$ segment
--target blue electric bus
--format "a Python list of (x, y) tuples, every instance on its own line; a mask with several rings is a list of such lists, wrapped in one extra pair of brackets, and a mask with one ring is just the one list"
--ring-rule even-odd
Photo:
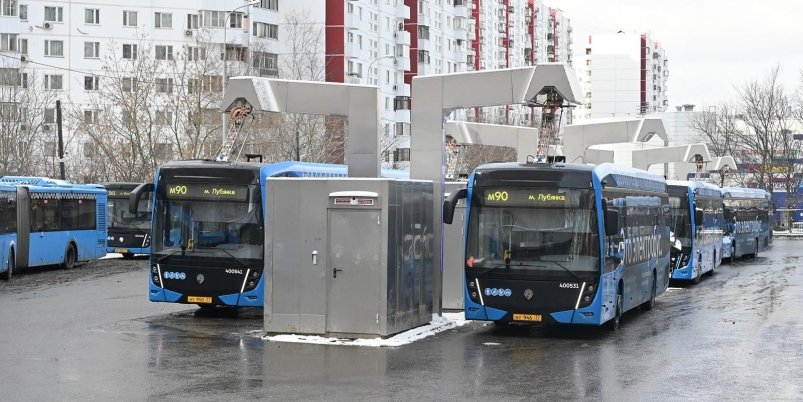
[(722, 244), (728, 250), (722, 254), (730, 261), (747, 256), (755, 257), (761, 251), (767, 248), (770, 240), (772, 228), (770, 220), (771, 196), (766, 190), (734, 187), (726, 187), (721, 189), (723, 197), (725, 237), (730, 240), (730, 244)]
[(106, 254), (106, 212), (107, 194), (104, 186), (92, 184), (73, 184), (67, 181), (38, 177), (21, 177), (8, 176), (0, 178), (0, 194), (3, 207), (0, 211), (3, 229), (2, 261), (0, 272), (7, 279), (17, 272), (28, 267), (59, 264), (66, 269), (70, 269), (77, 263), (98, 259)]
[(670, 250), (672, 279), (699, 281), (704, 273), (712, 273), (720, 265), (722, 256), (723, 219), (723, 209), (722, 194), (718, 186), (697, 181), (675, 181), (671, 180), (667, 182), (670, 208)]
[(607, 163), (596, 166), (569, 164), (505, 164), (482, 164), (471, 175), (467, 187), (451, 194), (444, 203), (444, 223), (451, 223), (455, 206), (459, 198), (467, 198), (467, 219), (465, 225), (465, 315), (467, 319), (493, 321), (499, 324), (514, 322), (531, 323), (605, 325), (612, 329), (618, 328), (621, 314), (638, 306), (651, 309), (657, 296), (665, 291), (669, 283), (668, 200), (666, 182), (662, 177), (640, 170), (620, 167)]
[[(211, 308), (216, 306), (263, 307), (264, 281), (263, 275), (264, 260), (265, 184), (268, 177), (347, 177), (347, 166), (296, 162), (284, 162), (269, 164), (246, 162), (221, 162), (205, 160), (168, 162), (157, 169), (154, 183), (146, 183), (133, 190), (129, 202), (132, 214), (137, 212), (144, 194), (152, 192), (153, 211), (151, 252), (149, 264), (149, 297), (150, 301), (196, 304), (203, 308)], [(399, 172), (387, 171), (382, 175), (399, 176)]]
[(129, 212), (128, 200), (131, 192), (142, 183), (121, 182), (103, 183), (108, 193), (108, 226), (107, 253), (120, 253), (125, 258), (131, 258), (136, 254), (150, 254), (151, 201), (150, 197), (142, 197), (137, 213), (133, 214)]

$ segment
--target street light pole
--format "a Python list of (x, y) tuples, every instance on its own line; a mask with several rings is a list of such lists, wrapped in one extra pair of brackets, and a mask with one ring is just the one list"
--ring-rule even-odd
[[(221, 100), (225, 98), (226, 87), (228, 82), (227, 69), (227, 61), (228, 57), (227, 52), (227, 32), (228, 20), (233, 13), (239, 9), (253, 5), (258, 4), (261, 0), (252, 0), (245, 4), (235, 8), (228, 12), (227, 13), (224, 19), (223, 34), (224, 35), (223, 42), (223, 84)], [(227, 134), (228, 121), (227, 114), (224, 109), (221, 117), (222, 143), (225, 143)], [(221, 109), (226, 106), (225, 105), (221, 105)]]
[(395, 58), (395, 55), (385, 55), (374, 59), (369, 63), (366, 74), (366, 77), (370, 74), (372, 65), (379, 60), (387, 58)]

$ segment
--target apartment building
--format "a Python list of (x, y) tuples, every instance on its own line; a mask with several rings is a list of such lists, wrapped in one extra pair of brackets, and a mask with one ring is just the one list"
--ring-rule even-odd
[(580, 62), (578, 75), (585, 92), (585, 103), (577, 112), (579, 118), (632, 117), (667, 111), (668, 103), (668, 91), (669, 61), (664, 48), (648, 34), (620, 33), (588, 36), (585, 52)]

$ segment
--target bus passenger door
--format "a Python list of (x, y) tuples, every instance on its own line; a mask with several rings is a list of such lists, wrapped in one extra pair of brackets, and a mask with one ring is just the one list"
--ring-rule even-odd
[(29, 262), (30, 230), (30, 197), (28, 187), (18, 186), (17, 189), (17, 233), (16, 264), (18, 268), (24, 268), (28, 266)]

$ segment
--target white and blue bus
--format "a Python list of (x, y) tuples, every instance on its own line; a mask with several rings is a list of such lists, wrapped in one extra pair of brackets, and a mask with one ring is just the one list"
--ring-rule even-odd
[[(151, 192), (153, 208), (151, 254), (149, 264), (149, 300), (157, 302), (196, 304), (203, 308), (212, 308), (216, 306), (251, 307), (263, 307), (264, 281), (264, 224), (266, 217), (266, 179), (270, 177), (347, 177), (347, 167), (342, 165), (290, 162), (268, 164), (245, 162), (221, 162), (204, 160), (170, 162), (160, 166), (155, 176), (155, 182), (142, 185), (133, 190), (129, 201), (130, 213), (137, 213), (144, 194)], [(384, 171), (383, 176), (403, 176), (397, 171)]]
[(745, 256), (755, 257), (761, 251), (767, 248), (770, 241), (772, 228), (770, 220), (771, 196), (767, 191), (760, 189), (732, 187), (725, 187), (721, 189), (723, 197), (724, 217), (723, 258), (727, 258), (731, 262)]
[(17, 272), (28, 267), (60, 264), (64, 268), (69, 269), (79, 262), (95, 260), (105, 255), (107, 234), (106, 219), (107, 192), (103, 186), (92, 184), (73, 184), (67, 181), (38, 177), (21, 177), (7, 176), (0, 178), (0, 201), (3, 205), (0, 211), (2, 222), (2, 262), (0, 272), (7, 279)]
[(121, 182), (102, 183), (108, 192), (108, 226), (107, 253), (117, 253), (122, 254), (123, 258), (131, 258), (136, 254), (150, 254), (151, 202), (151, 197), (142, 197), (137, 214), (132, 214), (129, 210), (129, 198), (131, 191), (143, 183)]
[(722, 194), (718, 186), (698, 181), (677, 181), (669, 180), (668, 185), (670, 212), (670, 253), (671, 259), (672, 279), (699, 282), (703, 273), (712, 273), (720, 265), (722, 256), (723, 214)]
[(467, 219), (465, 225), (465, 315), (467, 319), (493, 321), (499, 324), (514, 322), (530, 323), (604, 325), (616, 330), (623, 313), (639, 306), (651, 310), (657, 296), (665, 291), (669, 283), (668, 200), (666, 181), (661, 177), (641, 170), (619, 167), (608, 163), (597, 166), (570, 164), (506, 164), (482, 164), (471, 175), (467, 188), (450, 194), (444, 203), (444, 223), (451, 223), (455, 206), (459, 198), (467, 198)]

